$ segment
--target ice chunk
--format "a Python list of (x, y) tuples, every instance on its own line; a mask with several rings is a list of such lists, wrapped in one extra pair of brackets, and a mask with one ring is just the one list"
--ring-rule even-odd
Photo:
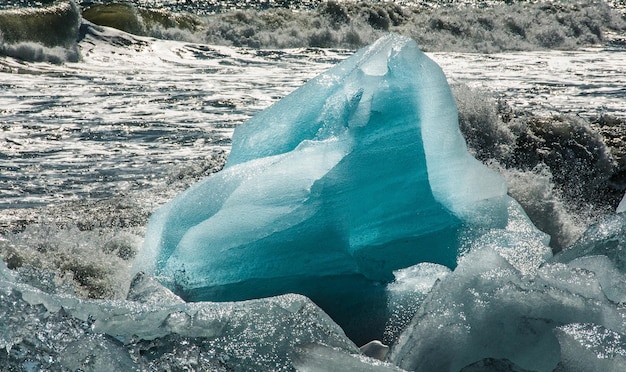
[(586, 256), (599, 255), (607, 256), (622, 274), (626, 274), (626, 213), (621, 213), (607, 217), (603, 220), (590, 226), (584, 233), (582, 237), (570, 247), (554, 256), (554, 261), (567, 263), (577, 258)]
[[(11, 321), (0, 321), (0, 364), (9, 370), (84, 370), (97, 371), (174, 370), (293, 370), (293, 364), (302, 347), (312, 344), (322, 344), (344, 354), (349, 359), (351, 354), (359, 354), (359, 350), (324, 312), (303, 296), (291, 295), (233, 303), (178, 303), (156, 283), (145, 277), (132, 283), (138, 287), (132, 291), (147, 303), (124, 301), (85, 300), (70, 296), (48, 293), (18, 281), (10, 275), (0, 275), (0, 319)], [(5, 265), (0, 261), (0, 273), (8, 272)], [(157, 298), (163, 294), (162, 301)]]
[(589, 256), (575, 259), (569, 263), (569, 267), (575, 267), (588, 270), (594, 273), (604, 293), (608, 299), (616, 303), (622, 303), (626, 304), (626, 275), (618, 270), (616, 268), (612, 261), (606, 256)]
[(388, 363), (360, 355), (349, 354), (342, 350), (331, 348), (317, 344), (313, 344), (302, 347), (294, 362), (297, 371), (302, 372), (352, 371), (367, 372), (402, 372), (404, 371)]
[[(15, 281), (17, 276), (15, 272), (7, 268), (6, 263), (5, 264), (3, 260), (1, 264), (0, 262), (0, 280), (3, 281)], [(5, 243), (4, 238), (3, 236), (0, 236), (0, 244), (1, 244)]]
[(601, 326), (590, 324), (582, 324), (576, 323), (557, 328), (556, 332), (561, 348), (561, 361), (555, 372), (601, 371), (614, 372), (626, 371), (626, 336), (622, 333), (616, 332)]
[[(156, 212), (150, 220), (144, 245), (134, 268), (154, 274), (186, 300), (238, 300), (294, 292), (309, 296), (347, 329), (349, 321), (361, 328), (365, 311), (385, 306), (384, 283), (393, 281), (393, 271), (421, 262), (433, 262), (454, 268), (459, 251), (459, 234), (508, 225), (506, 181), (469, 155), (458, 127), (455, 102), (441, 69), (421, 52), (414, 40), (389, 34), (313, 80), (234, 130), (231, 154), (224, 170), (201, 181)], [(372, 337), (381, 337), (384, 314), (368, 314), (368, 323), (379, 330)]]
[[(605, 255), (581, 257), (567, 263), (554, 261), (550, 258), (540, 234), (532, 235), (522, 229), (515, 231), (493, 230), (473, 242), (471, 249), (460, 261), (456, 269), (436, 284), (420, 307), (411, 323), (391, 348), (389, 359), (402, 368), (409, 370), (457, 371), (465, 367), (475, 366), (477, 361), (493, 360), (510, 361), (519, 370), (552, 371), (559, 366), (573, 366), (560, 356), (564, 343), (569, 341), (557, 332), (557, 328), (567, 324), (584, 323), (622, 334), (626, 331), (626, 310), (620, 302), (623, 295), (624, 274), (619, 272)], [(612, 360), (606, 365), (616, 365), (622, 362)], [(589, 331), (589, 337), (602, 334)], [(606, 232), (605, 236), (615, 236), (613, 232)]]
[(431, 263), (421, 263), (410, 267), (394, 271), (395, 281), (387, 285), (387, 298), (388, 318), (385, 327), (383, 341), (388, 344), (393, 343), (410, 322), (417, 311), (421, 304), (437, 281), (443, 279), (452, 271), (445, 266)]

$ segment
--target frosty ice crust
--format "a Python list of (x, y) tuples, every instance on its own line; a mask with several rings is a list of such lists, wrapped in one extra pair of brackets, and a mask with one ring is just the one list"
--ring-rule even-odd
[[(388, 35), (316, 78), (235, 130), (230, 158), (224, 170), (198, 183), (159, 210), (151, 219), (135, 269), (153, 273), (189, 300), (240, 300), (294, 292), (308, 295), (344, 326), (365, 308), (383, 309), (386, 301), (384, 290), (378, 283), (393, 281), (393, 271), (421, 262), (432, 262), (455, 267), (460, 245), (459, 238), (475, 237), (492, 228), (506, 228), (509, 217), (505, 181), (469, 155), (458, 127), (456, 106), (442, 70), (420, 51), (415, 41), (396, 35)], [(384, 310), (373, 310), (366, 318), (385, 318)]]

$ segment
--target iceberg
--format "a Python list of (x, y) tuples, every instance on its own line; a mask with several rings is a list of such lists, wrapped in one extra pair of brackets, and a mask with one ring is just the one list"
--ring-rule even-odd
[[(374, 326), (368, 331), (380, 336), (387, 316), (385, 283), (393, 281), (393, 271), (426, 261), (454, 268), (464, 240), (493, 228), (504, 228), (508, 222), (509, 199), (505, 180), (471, 156), (458, 127), (456, 105), (443, 72), (411, 39), (392, 34), (382, 38), (311, 81), (234, 130), (231, 154), (223, 170), (197, 183), (154, 213), (150, 220), (143, 246), (133, 269), (152, 274), (187, 301), (230, 301), (264, 297), (293, 292), (308, 296), (332, 316), (353, 338), (365, 319)], [(370, 341), (371, 333), (361, 340)]]
[[(224, 170), (205, 179), (156, 212), (148, 226), (145, 243), (133, 269), (137, 272), (124, 301), (82, 299), (48, 272), (25, 267), (10, 270), (0, 262), (0, 320), (0, 345), (0, 365), (10, 370), (231, 370), (488, 371), (623, 371), (626, 367), (626, 219), (622, 202), (616, 214), (590, 227), (577, 243), (553, 256), (546, 235), (534, 227), (518, 203), (506, 195), (505, 181), (469, 156), (456, 125), (454, 103), (442, 72), (408, 39), (391, 34), (325, 73), (237, 129), (229, 162)], [(388, 346), (378, 341), (366, 342), (381, 336)]]

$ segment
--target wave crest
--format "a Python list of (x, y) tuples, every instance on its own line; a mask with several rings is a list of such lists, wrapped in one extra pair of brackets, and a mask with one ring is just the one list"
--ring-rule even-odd
[(473, 155), (499, 172), (507, 179), (510, 195), (517, 199), (537, 227), (552, 236), (551, 246), (555, 251), (559, 251), (574, 242), (588, 225), (604, 215), (613, 214), (626, 188), (626, 157), (622, 139), (626, 131), (623, 120), (606, 116), (589, 121), (578, 116), (558, 115), (543, 117), (523, 112), (516, 112), (504, 102), (493, 99), (486, 93), (471, 89), (463, 85), (454, 85), (453, 90), (459, 110), (459, 126)]
[(25, 8), (4, 10), (0, 11), (0, 54), (29, 61), (43, 61), (57, 63), (68, 61), (77, 61), (79, 57), (77, 42), (81, 21), (80, 10), (73, 0), (69, 0), (38, 8)]
[(516, 50), (560, 49), (574, 49), (581, 46), (604, 42), (604, 30), (626, 30), (626, 24), (617, 12), (606, 4), (586, 1), (573, 3), (520, 3), (495, 5), (488, 7), (449, 7), (403, 6), (389, 2), (342, 2), (328, 1), (309, 11), (293, 11), (285, 9), (253, 10), (241, 10), (212, 15), (205, 17), (206, 29), (202, 40), (207, 43), (264, 48), (322, 47), (356, 48), (372, 42), (387, 32), (394, 32), (414, 38), (425, 51), (494, 52)]
[(187, 13), (175, 13), (162, 9), (150, 9), (142, 7), (138, 7), (128, 3), (114, 3), (93, 4), (84, 8), (82, 14), (85, 19), (98, 25), (112, 27), (132, 34), (144, 36), (152, 36), (160, 38), (177, 39), (192, 39), (186, 41), (198, 41), (191, 35), (201, 29), (202, 21), (197, 17)]

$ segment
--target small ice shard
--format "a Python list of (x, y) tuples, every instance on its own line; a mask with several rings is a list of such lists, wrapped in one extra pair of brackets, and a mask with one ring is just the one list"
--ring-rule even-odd
[(389, 350), (388, 346), (377, 340), (374, 340), (360, 347), (361, 352), (368, 357), (373, 358), (379, 360), (384, 360)]
[(127, 300), (149, 304), (176, 304), (185, 303), (182, 299), (156, 281), (155, 279), (142, 272), (138, 272), (131, 282), (129, 290), (126, 298)]
[(367, 319), (373, 333), (354, 341), (363, 342), (383, 336), (386, 296), (384, 284), (393, 280), (393, 271), (421, 262), (433, 262), (454, 268), (460, 250), (459, 235), (468, 240), (491, 228), (504, 228), (508, 223), (508, 199), (505, 181), (470, 155), (458, 127), (456, 105), (442, 70), (420, 51), (414, 40), (389, 34), (316, 78), (234, 130), (231, 154), (225, 169), (196, 184), (156, 212), (150, 220), (143, 247), (135, 263), (135, 270), (155, 275), (184, 299), (220, 301), (241, 300), (294, 292), (309, 296), (350, 333)]
[(109, 336), (96, 334), (80, 336), (74, 341), (70, 342), (59, 354), (59, 362), (66, 370), (113, 371), (140, 371), (133, 361), (122, 343)]
[(395, 280), (386, 286), (388, 317), (384, 330), (383, 341), (387, 344), (392, 344), (411, 321), (423, 301), (437, 282), (447, 276), (452, 271), (445, 266), (431, 263), (419, 263), (419, 264), (403, 269), (398, 270), (394, 272)]
[(626, 193), (620, 202), (616, 210), (616, 213), (625, 213), (626, 211)]
[(626, 337), (623, 333), (619, 333), (603, 327), (592, 324), (583, 324), (575, 323), (557, 328), (555, 331), (559, 341), (561, 350), (561, 361), (555, 372), (574, 371), (605, 371), (617, 372), (626, 371)]

